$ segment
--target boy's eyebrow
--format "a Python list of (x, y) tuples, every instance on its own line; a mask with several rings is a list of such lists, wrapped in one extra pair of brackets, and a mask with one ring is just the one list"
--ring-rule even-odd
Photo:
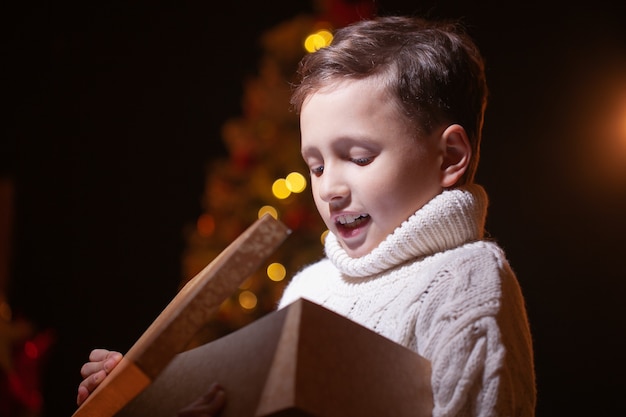
[[(331, 146), (334, 147), (345, 147), (356, 146), (375, 147), (379, 146), (378, 142), (380, 141), (373, 137), (369, 133), (365, 132), (365, 133), (358, 135), (348, 135), (338, 136), (333, 139)], [(317, 149), (314, 147), (309, 147), (300, 148), (303, 150), (310, 148)]]
[(319, 150), (314, 147), (309, 146), (301, 148), (301, 155), (302, 159), (306, 161), (309, 158), (315, 157), (319, 157)]
[[(379, 150), (381, 145), (375, 140), (367, 136), (359, 137), (344, 136), (334, 140), (331, 146), (335, 151), (346, 151), (352, 147), (356, 146), (367, 149), (374, 152)], [(319, 149), (314, 146), (305, 146), (301, 148), (301, 154), (303, 158), (319, 155)]]

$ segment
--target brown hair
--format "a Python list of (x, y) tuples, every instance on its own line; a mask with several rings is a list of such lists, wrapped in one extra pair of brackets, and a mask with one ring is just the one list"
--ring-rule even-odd
[(404, 114), (415, 128), (418, 134), (428, 134), (444, 123), (461, 125), (467, 132), (472, 148), (472, 159), (461, 183), (471, 182), (477, 169), (484, 116), (488, 94), (483, 59), (477, 47), (459, 22), (436, 22), (414, 17), (386, 16), (358, 22), (336, 31), (331, 45), (306, 56), (300, 62), (297, 75), (299, 80), (292, 94), (291, 103), (298, 113), (307, 97), (321, 88), (346, 79), (361, 79), (372, 76), (380, 76), (390, 93), (398, 102)]

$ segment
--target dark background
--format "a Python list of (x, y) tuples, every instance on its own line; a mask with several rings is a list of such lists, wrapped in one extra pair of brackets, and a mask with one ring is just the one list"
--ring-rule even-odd
[[(215, 2), (203, 1), (161, 2), (86, 1), (78, 4), (65, 2), (29, 2), (2, 6), (3, 49), (2, 72), (4, 110), (0, 151), (1, 174), (14, 180), (16, 198), (9, 296), (14, 312), (58, 333), (44, 373), (45, 416), (69, 416), (74, 410), (80, 367), (94, 346), (126, 351), (173, 296), (181, 277), (181, 257), (185, 244), (182, 230), (199, 215), (207, 162), (225, 153), (219, 133), (223, 121), (239, 114), (243, 79), (257, 69), (259, 34), (298, 13), (313, 11), (313, 4), (303, 1), (257, 2)], [(605, 103), (620, 90), (626, 99), (626, 15), (623, 2), (596, 1), (574, 6), (568, 2), (420, 1), (377, 1), (379, 13), (417, 13), (440, 17), (463, 17), (486, 57), (491, 94), (478, 179), (492, 196), (488, 231), (505, 248), (525, 293), (535, 342), (539, 400), (537, 416), (623, 414), (624, 336), (626, 261), (626, 153), (598, 151), (604, 136), (594, 133), (609, 110)]]

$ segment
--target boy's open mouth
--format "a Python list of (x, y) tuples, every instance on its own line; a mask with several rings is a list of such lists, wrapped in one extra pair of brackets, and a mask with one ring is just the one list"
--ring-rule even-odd
[(351, 215), (347, 214), (337, 217), (336, 223), (339, 228), (350, 229), (354, 229), (358, 227), (362, 224), (366, 222), (371, 217), (367, 214)]

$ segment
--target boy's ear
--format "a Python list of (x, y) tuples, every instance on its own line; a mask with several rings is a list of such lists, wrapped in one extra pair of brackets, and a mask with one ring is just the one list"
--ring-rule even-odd
[(441, 141), (443, 156), (441, 171), (441, 183), (442, 187), (447, 188), (454, 186), (461, 178), (468, 168), (472, 152), (468, 136), (464, 128), (456, 123), (447, 127), (441, 135)]

